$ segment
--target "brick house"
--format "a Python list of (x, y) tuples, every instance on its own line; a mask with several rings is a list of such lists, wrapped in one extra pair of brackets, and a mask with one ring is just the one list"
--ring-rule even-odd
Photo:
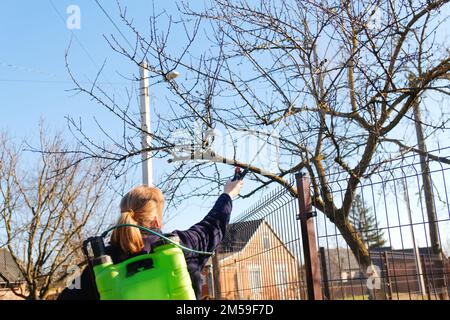
[[(300, 286), (299, 288), (301, 269), (295, 256), (283, 242), (268, 222), (263, 219), (234, 223), (229, 225), (225, 236), (218, 250), (218, 261), (220, 273), (220, 299), (248, 299), (252, 300), (265, 299), (283, 300), (288, 299), (300, 299)], [(213, 296), (212, 266), (209, 262), (203, 272), (203, 297)]]

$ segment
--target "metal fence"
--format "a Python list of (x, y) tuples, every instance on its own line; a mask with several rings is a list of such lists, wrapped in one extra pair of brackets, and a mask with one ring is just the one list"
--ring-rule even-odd
[(229, 226), (227, 234), (218, 251), (217, 257), (219, 268), (213, 268), (220, 271), (220, 280), (216, 285), (220, 284), (220, 290), (216, 290), (222, 299), (306, 299), (306, 287), (302, 273), (303, 259), (301, 252), (301, 240), (300, 227), (296, 218), (298, 206), (286, 189), (280, 188), (271, 192), (244, 213)]
[[(446, 179), (449, 175), (450, 147), (430, 152), (437, 154), (424, 170), (423, 161), (419, 156), (411, 156), (391, 161), (380, 169), (371, 168), (373, 174), (361, 181), (348, 218), (362, 242), (371, 263), (369, 268), (363, 263), (360, 255), (354, 253), (338, 227), (330, 219), (336, 212), (325, 214), (314, 207), (308, 176), (299, 175), (291, 182), (297, 186), (299, 195), (296, 199), (283, 187), (276, 188), (247, 210), (231, 223), (226, 236), (215, 257), (212, 269), (215, 297), (221, 299), (432, 299), (449, 299), (450, 261), (447, 255), (450, 243), (450, 206)], [(338, 207), (342, 204), (347, 187), (348, 173), (338, 171), (326, 177), (334, 201)], [(426, 179), (431, 183), (431, 190), (426, 190)]]

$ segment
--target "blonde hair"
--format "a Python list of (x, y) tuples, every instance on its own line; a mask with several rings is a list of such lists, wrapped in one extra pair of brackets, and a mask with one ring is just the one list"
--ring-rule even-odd
[[(118, 224), (133, 224), (143, 226), (149, 228), (153, 228), (152, 223), (156, 217), (161, 224), (162, 220), (162, 216), (164, 204), (164, 197), (160, 189), (143, 185), (134, 188), (123, 197), (120, 204), (121, 216), (118, 221)], [(111, 239), (112, 244), (120, 248), (123, 252), (132, 254), (140, 251), (143, 249), (144, 245), (141, 233), (139, 229), (134, 227), (121, 227), (113, 231)]]

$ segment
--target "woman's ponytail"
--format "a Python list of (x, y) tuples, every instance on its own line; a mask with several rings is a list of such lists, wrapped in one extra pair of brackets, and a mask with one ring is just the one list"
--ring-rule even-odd
[[(111, 239), (112, 244), (120, 248), (124, 252), (133, 254), (139, 252), (143, 249), (144, 245), (140, 230), (135, 227), (121, 227), (114, 230), (112, 234)], [(136, 225), (138, 224), (134, 216), (134, 210), (130, 209), (122, 212), (118, 224), (132, 224)]]
[[(164, 203), (164, 197), (162, 193), (158, 188), (147, 186), (138, 186), (129, 191), (122, 199), (120, 205), (121, 215), (118, 224), (132, 224), (146, 227), (151, 229), (159, 227), (162, 221), (162, 214)], [(114, 230), (111, 239), (111, 243), (125, 253), (130, 253), (132, 254), (140, 252), (144, 247), (144, 245), (140, 229), (133, 227), (121, 227)], [(156, 221), (158, 225), (153, 224)]]

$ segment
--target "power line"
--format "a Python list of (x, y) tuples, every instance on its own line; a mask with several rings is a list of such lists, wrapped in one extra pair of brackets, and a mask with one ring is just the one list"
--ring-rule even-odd
[[(96, 69), (100, 69), (99, 67), (88, 51), (74, 32), (73, 30), (70, 30), (72, 37), (74, 38), (85, 53), (89, 59)], [(56, 7), (53, 1), (49, 0), (49, 2), (52, 7), (63, 23), (66, 24), (66, 21), (62, 15)], [(124, 101), (126, 101), (119, 92), (116, 91), (114, 87), (108, 79), (102, 74), (98, 75), (102, 77), (106, 80), (105, 82), (109, 85), (110, 85), (114, 92)], [(91, 80), (90, 84), (94, 83)]]
[[(14, 70), (21, 71), (29, 73), (33, 73), (50, 77), (55, 78), (55, 80), (48, 80), (26, 79), (0, 79), (0, 82), (8, 82), (15, 83), (13, 82), (34, 83), (74, 83), (70, 80), (59, 80), (60, 76), (50, 72), (25, 66), (17, 65), (12, 63), (6, 62), (0, 62), (0, 67), (10, 68)], [(96, 82), (100, 85), (102, 84), (117, 85), (127, 85), (127, 82), (108, 82), (110, 83)], [(84, 84), (92, 84), (92, 81), (80, 81), (77, 83)]]
[(105, 14), (108, 19), (113, 25), (115, 28), (126, 42), (127, 42), (131, 49), (131, 50), (135, 50), (134, 49), (132, 45), (127, 38), (122, 32), (119, 28), (114, 21), (103, 7), (99, 2), (98, 0), (95, 0), (96, 3), (104, 14)]
[[(73, 83), (73, 81), (67, 80), (43, 80), (23, 79), (0, 79), (0, 82), (8, 82), (15, 83), (13, 82), (24, 83), (58, 83), (62, 84), (64, 83), (69, 84)], [(109, 82), (107, 83), (97, 82), (97, 84), (101, 84), (116, 85), (116, 86), (121, 85), (126, 85), (129, 83), (121, 82)], [(78, 81), (78, 83), (83, 84), (92, 84), (92, 82), (90, 81)]]
[(23, 66), (16, 65), (11, 63), (8, 63), (0, 62), (0, 66), (7, 67), (5, 68), (10, 68), (21, 71), (38, 74), (42, 75), (46, 75), (55, 78), (59, 77), (58, 76), (52, 73), (45, 71), (37, 69), (27, 67)]

